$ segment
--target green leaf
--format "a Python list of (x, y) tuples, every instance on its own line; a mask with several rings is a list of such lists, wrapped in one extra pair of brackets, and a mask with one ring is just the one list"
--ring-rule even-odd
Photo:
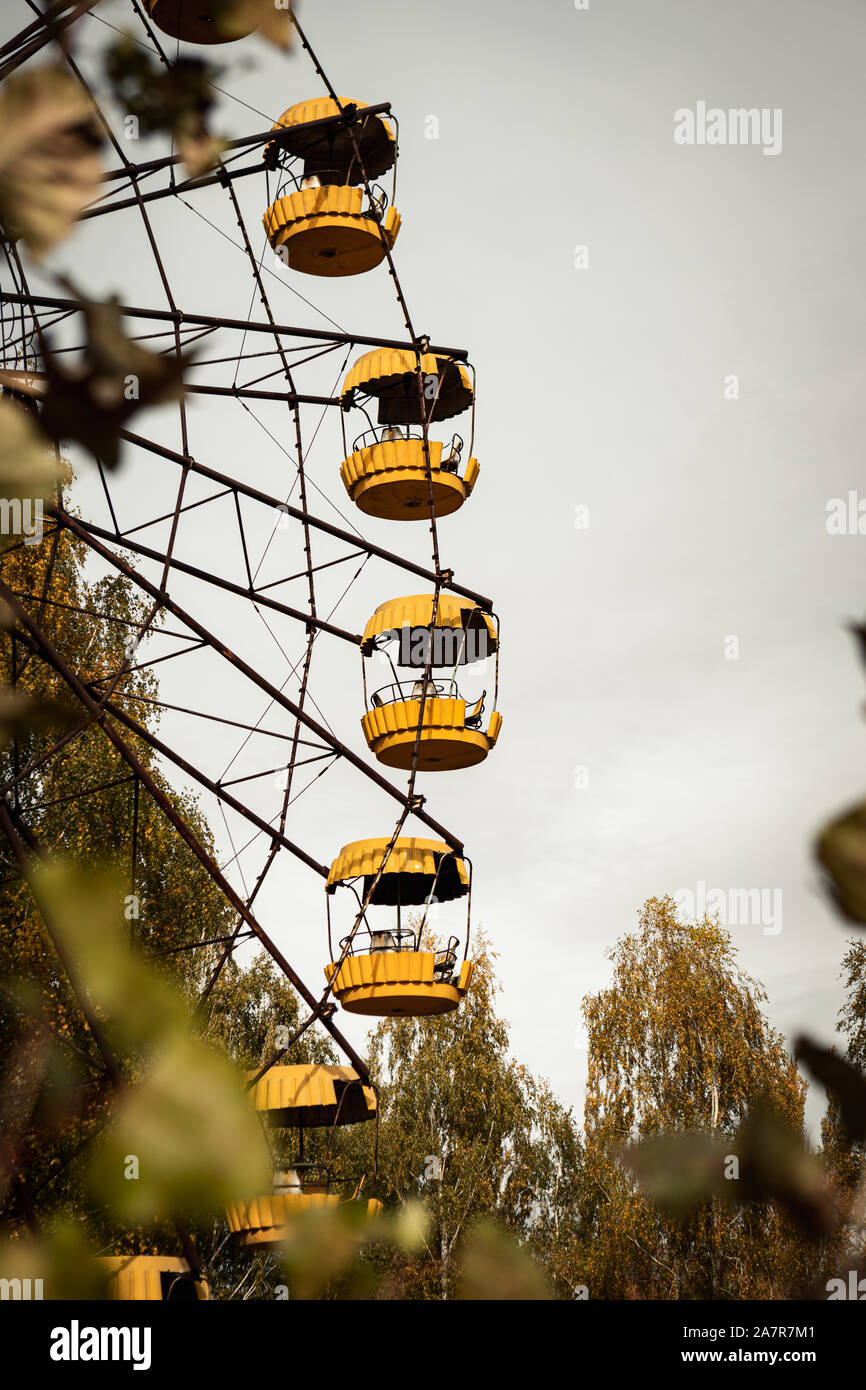
[[(218, 1054), (193, 1038), (176, 1037), (155, 1059), (144, 1080), (130, 1090), (117, 1102), (110, 1132), (95, 1150), (88, 1168), (88, 1179), (95, 1196), (110, 1207), (115, 1215), (133, 1225), (178, 1213), (217, 1213), (230, 1201), (271, 1190), (273, 1171), (260, 1126), (244, 1088), (242, 1074)], [(131, 1157), (137, 1160), (137, 1176), (129, 1176)]]
[(725, 1163), (730, 1151), (730, 1145), (711, 1135), (698, 1133), (656, 1137), (634, 1146), (621, 1150), (620, 1158), (638, 1179), (648, 1198), (660, 1208), (675, 1216), (682, 1216), (700, 1202), (715, 1196), (726, 1195)]
[(541, 1266), (511, 1238), (490, 1222), (481, 1222), (472, 1231), (467, 1239), (460, 1258), (460, 1297), (465, 1300), (536, 1301), (549, 1299), (551, 1295)]
[(89, 998), (106, 1025), (112, 1044), (118, 1053), (165, 1043), (188, 1028), (188, 1015), (182, 999), (130, 947), (128, 928), (121, 911), (126, 890), (119, 877), (94, 865), (86, 870), (76, 865), (58, 862), (39, 866), (32, 875), (38, 902), (44, 902), (64, 946), (70, 955)]
[(30, 1297), (46, 1300), (93, 1299), (105, 1297), (107, 1277), (84, 1238), (80, 1228), (68, 1220), (62, 1220), (50, 1230), (35, 1237), (20, 1237), (0, 1244), (0, 1270), (5, 1279), (30, 1279)]

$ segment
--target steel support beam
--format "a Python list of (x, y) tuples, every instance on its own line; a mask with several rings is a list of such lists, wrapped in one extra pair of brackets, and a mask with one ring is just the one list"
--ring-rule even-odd
[[(45, 637), (17, 600), (12, 590), (0, 578), (0, 593), (20, 623), (31, 637), (44, 658), (57, 672), (84, 706), (123, 759), (133, 770), (149, 793), (198, 859), (234, 909), (253, 931), (268, 952), (313, 1012), (318, 1010), (319, 1002), (263, 929), (243, 900), (224, 876), (208, 852), (141, 761), (113, 726), (102, 717), (104, 712), (75, 673)], [(321, 1021), (364, 1080), (368, 1080), (368, 1072), (364, 1063), (330, 1018), (320, 1017)]]
[[(279, 511), (296, 520), (307, 521), (310, 526), (369, 554), (393, 564), (434, 585), (438, 577), (432, 570), (414, 563), (395, 553), (373, 544), (358, 534), (344, 530), (288, 504), (241, 481), (234, 479), (176, 451), (123, 428), (120, 433), (123, 439), (159, 456), (187, 467), (193, 472), (222, 486)], [(472, 601), (485, 611), (492, 611), (493, 604), (491, 598), (454, 582), (452, 576), (442, 580), (442, 587)]]
[[(171, 568), (243, 598), (249, 599), (283, 615), (347, 641), (352, 645), (360, 646), (362, 639), (361, 634), (353, 634), (323, 619), (314, 618), (307, 612), (293, 608), (253, 589), (236, 584), (162, 552), (77, 518), (79, 524), (90, 535), (124, 547), (145, 558), (167, 565)], [(51, 515), (55, 515), (54, 504), (47, 504), (46, 511)], [(57, 518), (63, 525), (63, 517), (57, 513)]]
[[(326, 727), (314, 719), (198, 622), (166, 593), (148, 581), (120, 557), (115, 555), (92, 536), (83, 524), (52, 503), (46, 509), (58, 522), (78, 536), (95, 552), (181, 621), (208, 646), (220, 655), (290, 714), (312, 731), (322, 743), (333, 749), (355, 768), (402, 806), (409, 806), (413, 814), (443, 839), (461, 856), (464, 851), (463, 843), (422, 808), (422, 798), (411, 799), (334, 736)], [(8, 588), (0, 580), (0, 593)]]
[[(284, 335), (310, 340), (373, 348), (378, 347), (414, 351), (418, 346), (433, 354), (465, 362), (469, 359), (467, 349), (428, 344), (422, 339), (417, 344), (403, 340), (348, 333), (337, 330), (320, 330), (266, 322), (198, 315), (164, 309), (138, 307), (122, 304), (116, 307), (127, 317), (204, 327), (234, 329), (244, 332)], [(7, 291), (0, 291), (0, 301), (31, 307), (84, 312), (82, 304), (76, 299), (57, 297), (28, 295)]]

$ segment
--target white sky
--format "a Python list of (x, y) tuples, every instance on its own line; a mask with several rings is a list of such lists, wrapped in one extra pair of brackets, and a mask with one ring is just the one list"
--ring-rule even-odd
[[(398, 267), (416, 327), (440, 342), (468, 347), (479, 375), (476, 449), (482, 472), (471, 502), (439, 526), (443, 559), (463, 582), (493, 596), (503, 625), (500, 744), (478, 769), (420, 777), (430, 812), (463, 836), (475, 866), (474, 916), (495, 941), (515, 1054), (580, 1108), (585, 1060), (577, 1031), (580, 998), (610, 979), (605, 954), (648, 896), (693, 887), (782, 889), (783, 931), (734, 928), (742, 965), (767, 985), (771, 1018), (791, 1038), (801, 1027), (832, 1040), (846, 932), (821, 899), (808, 847), (817, 825), (863, 793), (863, 676), (843, 622), (861, 614), (864, 537), (826, 534), (826, 501), (863, 486), (862, 55), (866, 18), (859, 3), (596, 0), (582, 13), (568, 0), (534, 4), (332, 0), (299, 13), (339, 93), (368, 103), (389, 99), (400, 122)], [(254, 292), (226, 194), (217, 187), (186, 198), (217, 230), (174, 199), (151, 207), (176, 302), (189, 312), (247, 317)], [(255, 39), (209, 51), (225, 68), (214, 127), (229, 138), (254, 132), (321, 87), (302, 51), (286, 57)], [(402, 338), (404, 330), (386, 270), (329, 282), (280, 270), (269, 252), (268, 292), (278, 321)], [(52, 261), (85, 291), (161, 308), (165, 302), (137, 212), (91, 221)], [(348, 769), (333, 769), (293, 808), (286, 832), (327, 863), (346, 840), (390, 832), (396, 814), (387, 798)], [(195, 399), (189, 407), (193, 456), (279, 496), (289, 491), (290, 461), (236, 401)], [(325, 956), (323, 894), (314, 874), (282, 855), (257, 903), (261, 921), (317, 992)], [(363, 519), (341, 489), (339, 420), (331, 411), (308, 454), (311, 510), (342, 525), (332, 503), (370, 539), (429, 564), (427, 527)], [(677, 147), (674, 111), (697, 104), (783, 109), (783, 151), (773, 159), (754, 147)], [(171, 593), (277, 685), (287, 677), (287, 659), (248, 605), (176, 575)], [(252, 721), (265, 707), (261, 696), (209, 656), (163, 665), (162, 698)], [(338, 735), (364, 756), (358, 653), (326, 635), (317, 642), (311, 692)], [(225, 501), (183, 518), (177, 554), (243, 580), (233, 514)], [(128, 447), (117, 491), (123, 527), (170, 509), (176, 469)], [(164, 715), (160, 735), (217, 775), (234, 755), (237, 738), (199, 720)], [(337, 610), (334, 621), (356, 632), (379, 601), (424, 586), (373, 560)], [(262, 573), (272, 580), (302, 567), (296, 529), (276, 536)], [(264, 176), (236, 184), (255, 246), (263, 246)], [(298, 372), (302, 390), (330, 394), (345, 357), (338, 352)], [(94, 469), (82, 462), (76, 501), (98, 524), (108, 524)], [(179, 448), (176, 410), (142, 415), (133, 427)], [(267, 429), (291, 449), (290, 422), (278, 404), (249, 403)], [(285, 619), (264, 615), (292, 661), (301, 654), (304, 635)], [(321, 576), (320, 603), (326, 612), (355, 570), (351, 563)], [(108, 31), (94, 17), (79, 25), (82, 66)], [(279, 790), (266, 778), (249, 795), (264, 816), (277, 811)], [(3, 37), (27, 23), (31, 11), (5, 0)], [(263, 739), (234, 775), (277, 763)], [(247, 511), (255, 555), (267, 544), (268, 517)], [(260, 838), (241, 862), (250, 887), (266, 850)], [(219, 812), (205, 803), (224, 860), (232, 853)], [(98, 13), (122, 24), (133, 11), (115, 0)], [(364, 1022), (341, 1016), (349, 1038), (363, 1043)], [(164, 141), (131, 147), (132, 159), (164, 152)], [(286, 601), (304, 606), (304, 581), (285, 586)], [(724, 399), (724, 378), (739, 376), (740, 400)], [(589, 269), (574, 268), (575, 245), (589, 247)], [(321, 413), (306, 407), (303, 424), (308, 442)], [(739, 660), (724, 659), (727, 636), (739, 638)], [(577, 506), (589, 507), (589, 530), (574, 527)], [(589, 788), (575, 789), (575, 766), (588, 767)], [(439, 117), (439, 139), (424, 138), (429, 115)], [(33, 277), (44, 293), (61, 293), (47, 275)], [(317, 563), (337, 552), (315, 537)], [(237, 845), (249, 836), (230, 818)], [(192, 479), (189, 500), (207, 493)]]

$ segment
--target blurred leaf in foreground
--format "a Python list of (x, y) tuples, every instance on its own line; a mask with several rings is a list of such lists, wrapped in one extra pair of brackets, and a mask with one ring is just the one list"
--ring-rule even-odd
[(296, 1217), (287, 1229), (286, 1238), (280, 1248), (280, 1263), (293, 1297), (302, 1300), (320, 1298), (335, 1281), (350, 1278), (354, 1272), (355, 1295), (369, 1294), (371, 1289), (367, 1280), (363, 1289), (357, 1288), (357, 1271), (352, 1268), (375, 1226), (377, 1236), (385, 1233), (381, 1222), (367, 1217), (366, 1204), (347, 1202), (337, 1206), (314, 1208)]
[(850, 623), (849, 628), (857, 643), (861, 659), (866, 665), (866, 624), (860, 624)]
[(48, 447), (30, 412), (22, 406), (8, 401), (0, 400), (0, 551), (23, 540), (32, 546), (42, 539), (42, 502), (50, 496), (56, 484), (59, 470), (52, 449)]
[(815, 849), (816, 857), (826, 872), (825, 885), (838, 911), (848, 920), (860, 926), (866, 924), (866, 804), (861, 804), (848, 811), (824, 828), (818, 838)]
[(490, 1222), (480, 1222), (470, 1233), (460, 1255), (459, 1295), (463, 1300), (534, 1301), (550, 1299), (551, 1294), (541, 1266), (507, 1234)]
[(34, 258), (41, 259), (68, 234), (81, 211), (101, 190), (102, 167), (100, 153), (103, 138), (92, 103), (72, 75), (62, 68), (52, 65), (10, 75), (0, 90), (0, 218), (12, 236), (21, 237)]
[(622, 1152), (622, 1159), (638, 1178), (649, 1200), (681, 1221), (700, 1204), (715, 1198), (733, 1204), (775, 1202), (787, 1211), (807, 1238), (819, 1239), (833, 1231), (838, 1215), (832, 1188), (821, 1160), (807, 1149), (801, 1134), (763, 1101), (758, 1101), (743, 1121), (734, 1145), (709, 1135), (683, 1134), (654, 1138)]
[(189, 1016), (182, 997), (131, 949), (120, 910), (124, 888), (112, 875), (60, 864), (38, 867), (33, 876), (36, 898), (44, 905), (116, 1055), (124, 1057), (129, 1085), (117, 1098), (109, 1128), (92, 1153), (87, 1176), (94, 1195), (121, 1220), (134, 1225), (187, 1210), (216, 1211), (241, 1194), (269, 1189), (273, 1172), (259, 1123), (244, 1088), (242, 1074), (225, 1058), (189, 1034)]
[(421, 1203), (411, 1202), (394, 1212), (372, 1217), (367, 1214), (366, 1202), (345, 1201), (335, 1206), (312, 1208), (294, 1219), (279, 1250), (280, 1268), (294, 1299), (305, 1300), (320, 1298), (337, 1288), (341, 1297), (353, 1299), (381, 1296), (390, 1272), (388, 1261), (373, 1259), (373, 1252), (389, 1246), (404, 1253), (417, 1249), (424, 1241), (429, 1225), (429, 1215)]
[(87, 1172), (92, 1191), (121, 1221), (146, 1224), (176, 1212), (217, 1214), (229, 1202), (251, 1192), (270, 1191), (273, 1172), (259, 1122), (246, 1095), (241, 1074), (219, 1055), (192, 1038), (177, 1038), (160, 1052), (142, 1080), (122, 1096), (116, 1106), (110, 1130), (95, 1149)]
[(93, 1257), (93, 1252), (86, 1243), (79, 1226), (65, 1220), (49, 1231), (34, 1237), (21, 1237), (0, 1243), (0, 1277), (9, 1280), (30, 1281), (29, 1293), (30, 1299), (58, 1300), (103, 1298), (108, 1276)]
[(226, 146), (208, 130), (207, 117), (214, 103), (214, 83), (221, 71), (198, 58), (180, 57), (167, 69), (154, 62), (148, 53), (128, 35), (122, 35), (108, 52), (106, 70), (118, 97), (137, 124), (136, 134), (144, 136), (160, 132), (169, 133), (175, 140), (178, 152), (190, 176), (195, 177), (212, 167)]
[(866, 1078), (859, 1069), (832, 1049), (824, 1049), (805, 1036), (797, 1038), (795, 1056), (802, 1060), (814, 1078), (836, 1097), (846, 1136), (850, 1143), (863, 1143), (866, 1139)]
[(802, 1136), (764, 1103), (757, 1103), (742, 1125), (737, 1141), (736, 1150), (740, 1160), (740, 1181), (729, 1185), (733, 1195), (742, 1200), (774, 1200), (789, 1213), (803, 1233), (811, 1239), (819, 1239), (833, 1231), (838, 1216), (834, 1194), (820, 1159), (806, 1148)]
[(289, 0), (211, 0), (211, 10), (215, 24), (224, 34), (241, 37), (255, 30), (259, 35), (280, 48), (287, 50), (293, 46), (294, 29), (291, 19), (292, 6)]
[(621, 1159), (637, 1178), (647, 1197), (670, 1215), (682, 1217), (698, 1203), (710, 1197), (726, 1195), (725, 1163), (731, 1146), (711, 1134), (689, 1133), (680, 1135), (655, 1137), (621, 1151)]
[(112, 1047), (121, 1055), (165, 1041), (189, 1029), (188, 1015), (182, 1000), (140, 957), (132, 953), (121, 915), (125, 889), (119, 878), (110, 873), (57, 862), (36, 867), (33, 877), (37, 901), (44, 903), (93, 1005), (104, 1022)]
[(45, 700), (8, 687), (0, 687), (0, 752), (14, 739), (19, 738), (35, 731), (58, 728), (70, 728), (82, 723), (82, 714), (70, 706), (54, 700)]
[(99, 461), (114, 468), (119, 458), (120, 431), (132, 415), (144, 407), (182, 398), (184, 358), (153, 353), (130, 340), (123, 329), (123, 317), (115, 299), (99, 303), (81, 298), (88, 336), (82, 363), (74, 369), (61, 368), (51, 350), (46, 350), (45, 367), (47, 390), (40, 424), (53, 440), (76, 439)]

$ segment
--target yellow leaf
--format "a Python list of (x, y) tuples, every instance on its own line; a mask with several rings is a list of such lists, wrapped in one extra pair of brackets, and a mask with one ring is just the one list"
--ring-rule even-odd
[(68, 235), (81, 210), (100, 192), (102, 167), (99, 153), (103, 137), (91, 102), (72, 75), (56, 65), (12, 75), (0, 90), (0, 217), (13, 235), (21, 236), (34, 258), (39, 260)]

